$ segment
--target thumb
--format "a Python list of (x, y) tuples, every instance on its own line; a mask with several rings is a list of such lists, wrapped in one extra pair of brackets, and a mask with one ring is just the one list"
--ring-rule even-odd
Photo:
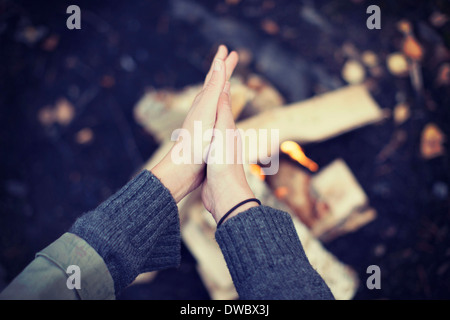
[(227, 81), (224, 86), (224, 88), (219, 98), (217, 109), (217, 114), (215, 128), (225, 134), (226, 129), (234, 129), (236, 128), (232, 111), (231, 106), (230, 83)]
[(225, 153), (226, 163), (242, 163), (242, 140), (239, 130), (236, 130), (236, 127), (231, 107), (230, 85), (228, 81), (224, 87), (224, 89), (219, 99), (215, 129), (221, 133), (222, 139), (222, 149)]

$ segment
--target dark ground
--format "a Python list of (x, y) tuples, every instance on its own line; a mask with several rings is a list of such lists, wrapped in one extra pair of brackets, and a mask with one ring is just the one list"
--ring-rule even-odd
[[(33, 259), (34, 254), (65, 232), (80, 214), (94, 207), (125, 183), (151, 155), (158, 145), (133, 119), (132, 108), (147, 88), (178, 88), (201, 81), (216, 46), (223, 42), (233, 49), (245, 44), (255, 55), (249, 70), (261, 73), (280, 89), (289, 102), (312, 96), (320, 89), (329, 90), (345, 84), (340, 77), (342, 63), (335, 60), (345, 41), (352, 43), (360, 51), (373, 50), (383, 62), (387, 54), (398, 50), (402, 36), (394, 26), (402, 17), (410, 20), (419, 41), (426, 50), (423, 62), (424, 94), (416, 94), (408, 78), (395, 77), (386, 72), (374, 81), (373, 95), (382, 108), (392, 109), (400, 92), (412, 107), (410, 119), (398, 128), (391, 119), (341, 136), (323, 143), (306, 146), (306, 153), (322, 167), (337, 157), (343, 157), (365, 190), (378, 213), (376, 220), (358, 231), (341, 237), (325, 246), (340, 259), (356, 269), (362, 282), (355, 299), (450, 299), (450, 264), (449, 161), (448, 154), (427, 161), (422, 159), (419, 151), (420, 133), (428, 122), (436, 123), (448, 138), (450, 131), (449, 86), (435, 86), (437, 67), (433, 53), (436, 44), (450, 45), (450, 23), (438, 29), (431, 27), (428, 18), (436, 10), (449, 14), (449, 1), (313, 1), (318, 17), (308, 21), (299, 17), (303, 1), (199, 1), (181, 16), (165, 1), (44, 1), (0, 1), (0, 149), (1, 155), (0, 194), (0, 290)], [(128, 289), (121, 298), (154, 299), (208, 299), (208, 295), (195, 270), (195, 260), (183, 246), (183, 260), (180, 269), (160, 272), (151, 284)], [(42, 108), (64, 97), (75, 107), (75, 118), (67, 125), (54, 124), (45, 127), (39, 122), (38, 112)], [(299, 78), (294, 88), (283, 82), (283, 75), (268, 69), (263, 56), (256, 53), (267, 44), (274, 48), (282, 63), (292, 66)], [(405, 130), (408, 139), (384, 161), (377, 161), (376, 157), (398, 130)], [(379, 265), (382, 272), (382, 290), (371, 291), (365, 288), (366, 267), (373, 264)], [(82, 29), (70, 31), (66, 27), (66, 7), (71, 4), (79, 4), (82, 14)], [(368, 4), (379, 4), (382, 12), (382, 29), (369, 31), (366, 26)], [(83, 128), (91, 128), (94, 137), (89, 143), (79, 144), (75, 135)], [(35, 40), (21, 36), (27, 27), (33, 27), (37, 35)], [(230, 20), (237, 27), (228, 33), (223, 30)], [(267, 20), (274, 21), (278, 29), (267, 28)]]

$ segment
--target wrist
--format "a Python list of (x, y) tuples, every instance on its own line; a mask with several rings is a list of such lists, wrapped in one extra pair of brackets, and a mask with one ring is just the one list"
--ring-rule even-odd
[[(255, 197), (249, 186), (232, 188), (234, 190), (222, 193), (220, 200), (215, 203), (214, 211), (216, 215), (214, 215), (216, 222), (219, 222), (222, 218), (232, 207), (241, 202), (248, 199), (255, 198)], [(235, 209), (225, 218), (224, 222), (242, 212), (247, 210), (252, 207), (259, 205), (255, 202), (249, 202), (242, 205)]]
[(170, 153), (164, 157), (151, 171), (161, 182), (170, 192), (176, 203), (177, 203), (198, 186), (199, 182), (197, 182), (199, 174), (196, 174), (194, 169), (189, 166), (191, 165), (181, 164), (177, 164), (171, 161)]
[[(240, 205), (234, 209), (229, 213), (228, 212), (220, 218), (218, 222), (218, 226), (222, 224), (231, 218), (253, 207), (259, 206), (260, 205), (258, 202), (254, 201), (249, 201), (251, 202), (244, 203)], [(253, 198), (249, 198), (247, 199), (251, 199)], [(224, 219), (223, 220), (223, 221), (220, 220)]]

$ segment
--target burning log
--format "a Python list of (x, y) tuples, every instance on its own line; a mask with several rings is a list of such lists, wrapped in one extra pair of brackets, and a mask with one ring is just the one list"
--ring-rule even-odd
[(313, 176), (297, 166), (287, 161), (281, 161), (279, 171), (276, 175), (267, 176), (267, 181), (277, 198), (285, 203), (292, 211), (311, 231), (313, 235), (323, 241), (330, 241), (341, 235), (356, 230), (376, 218), (376, 211), (368, 207), (368, 198), (343, 160), (338, 159)]
[(285, 160), (280, 162), (279, 172), (275, 175), (267, 176), (267, 181), (277, 198), (287, 204), (292, 211), (304, 224), (310, 228), (313, 226), (317, 219), (315, 207), (315, 200), (310, 192), (311, 182), (311, 176), (309, 173), (288, 161)]

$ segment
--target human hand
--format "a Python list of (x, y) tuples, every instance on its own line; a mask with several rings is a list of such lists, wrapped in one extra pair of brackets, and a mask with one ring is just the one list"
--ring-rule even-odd
[[(234, 51), (228, 54), (228, 50), (224, 45), (220, 45), (204, 82), (203, 89), (196, 97), (186, 117), (181, 129), (179, 138), (168, 153), (151, 171), (170, 191), (176, 202), (178, 202), (186, 195), (197, 188), (203, 182), (205, 175), (205, 162), (203, 158), (203, 154), (204, 150), (208, 150), (212, 136), (212, 130), (216, 121), (217, 108), (219, 99), (226, 83), (237, 65), (238, 55)], [(180, 156), (180, 150), (188, 151), (188, 160), (183, 163), (177, 163), (174, 159)], [(195, 136), (195, 127), (196, 123), (201, 125), (201, 133), (206, 133), (210, 132), (211, 136)], [(202, 148), (195, 148), (195, 142), (200, 144)]]
[[(230, 84), (227, 82), (219, 98), (217, 109), (217, 118), (214, 130), (214, 136), (210, 146), (208, 157), (207, 171), (205, 181), (203, 182), (201, 195), (204, 206), (213, 216), (217, 223), (234, 205), (242, 201), (250, 198), (254, 198), (254, 194), (250, 188), (246, 179), (242, 162), (242, 147), (241, 136), (236, 128), (233, 116), (231, 111)], [(235, 209), (225, 220), (237, 215), (239, 213), (257, 205), (254, 201), (242, 205)]]

